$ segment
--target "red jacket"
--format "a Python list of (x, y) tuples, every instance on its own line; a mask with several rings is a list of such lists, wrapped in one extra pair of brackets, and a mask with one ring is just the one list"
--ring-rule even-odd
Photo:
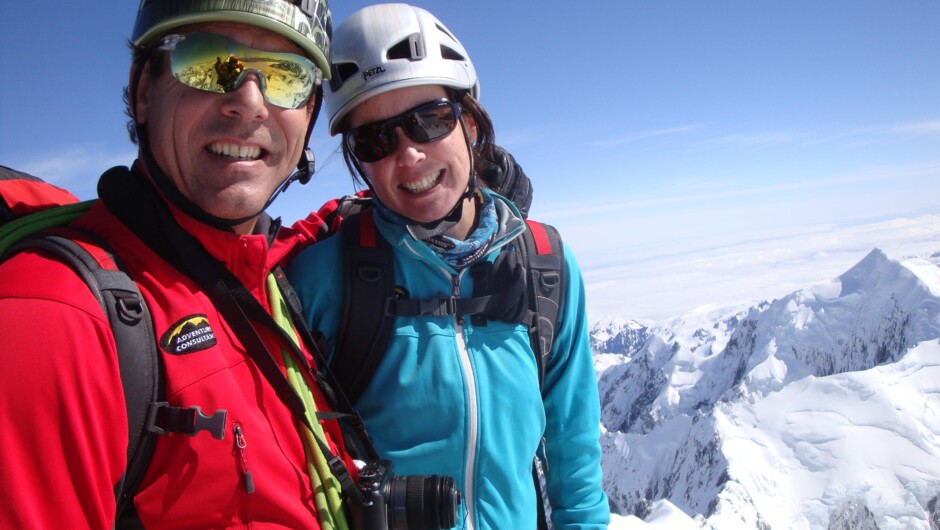
[[(0, 266), (0, 478), (0, 528), (112, 528), (115, 508), (114, 486), (126, 468), (127, 420), (114, 342), (106, 317), (86, 286), (67, 266), (33, 252), (19, 254)], [(180, 433), (159, 436), (153, 458), (134, 503), (142, 521), (147, 528), (290, 528), (318, 528), (298, 424), (251, 361), (224, 319), (192, 280), (172, 268), (98, 203), (75, 223), (104, 237), (125, 263), (149, 305), (158, 341), (188, 317), (205, 315), (218, 344), (182, 355), (160, 349), (166, 369), (166, 397), (172, 406), (198, 406), (208, 415), (221, 408), (228, 411), (225, 436), (221, 441), (202, 431), (191, 437)], [(267, 309), (265, 279), (270, 270), (298, 245), (312, 243), (312, 233), (295, 228), (281, 230), (273, 245), (262, 235), (242, 236), (214, 229), (174, 211), (177, 221), (238, 277)], [(273, 335), (259, 327), (258, 333), (274, 352), (280, 352)], [(242, 477), (245, 466), (252, 473), (256, 490), (249, 495)], [(340, 440), (335, 422), (322, 422), (333, 440)], [(233, 431), (237, 425), (244, 435), (245, 449), (238, 449)], [(326, 408), (324, 397), (314, 388), (318, 406)]]

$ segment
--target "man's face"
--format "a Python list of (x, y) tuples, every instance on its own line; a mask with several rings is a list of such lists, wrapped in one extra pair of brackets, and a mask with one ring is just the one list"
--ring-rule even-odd
[[(146, 66), (138, 93), (137, 116), (139, 122), (147, 126), (150, 149), (157, 163), (182, 194), (206, 212), (221, 218), (235, 219), (258, 213), (272, 193), (293, 171), (301, 155), (313, 101), (299, 109), (289, 109), (266, 103), (256, 74), (250, 74), (236, 90), (223, 94), (203, 91), (183, 85), (172, 76), (165, 54), (157, 59), (167, 62), (158, 77), (152, 78)], [(181, 28), (177, 33), (204, 31), (222, 35), (248, 47), (267, 51), (304, 53), (287, 39), (256, 27), (232, 23), (208, 23)], [(254, 220), (235, 229), (245, 233), (253, 228)]]

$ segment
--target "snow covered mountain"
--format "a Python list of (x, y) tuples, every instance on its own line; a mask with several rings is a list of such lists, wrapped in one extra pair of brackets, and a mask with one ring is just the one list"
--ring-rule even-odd
[(836, 279), (757, 306), (688, 315), (649, 328), (625, 320), (598, 322), (591, 328), (602, 410), (605, 487), (616, 515), (611, 528), (820, 529), (940, 529), (940, 266), (940, 255), (896, 261), (877, 249)]

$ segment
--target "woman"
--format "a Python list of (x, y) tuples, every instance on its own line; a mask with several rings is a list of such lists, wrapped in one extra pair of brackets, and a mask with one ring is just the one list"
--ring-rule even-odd
[[(396, 316), (388, 348), (369, 384), (355, 404), (382, 458), (393, 462), (396, 475), (448, 475), (454, 477), (463, 497), (457, 528), (527, 529), (536, 528), (538, 498), (532, 475), (533, 456), (541, 449), (547, 462), (547, 486), (555, 528), (606, 528), (610, 514), (601, 483), (598, 395), (587, 333), (583, 286), (578, 267), (566, 247), (564, 257), (568, 281), (550, 360), (541, 391), (538, 367), (526, 326), (518, 322), (460, 316)], [(384, 4), (361, 9), (336, 29), (333, 41), (333, 78), (325, 96), (333, 135), (342, 134), (344, 154), (354, 176), (361, 177), (374, 194), (372, 217), (378, 234), (392, 245), (396, 292), (413, 300), (452, 296), (463, 299), (474, 296), (474, 264), (496, 261), (503, 254), (515, 252), (526, 226), (516, 206), (487, 188), (477, 175), (492, 163), (494, 134), (490, 119), (477, 101), (479, 84), (466, 51), (441, 22), (425, 10), (401, 4)], [(306, 250), (291, 263), (290, 279), (300, 295), (310, 327), (323, 333), (332, 348), (342, 320), (344, 303), (342, 237), (333, 237)]]

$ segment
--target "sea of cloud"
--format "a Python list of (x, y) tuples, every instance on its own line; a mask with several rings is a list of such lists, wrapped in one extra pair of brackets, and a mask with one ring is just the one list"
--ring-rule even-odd
[(875, 248), (879, 248), (895, 259), (917, 256), (928, 256), (940, 251), (940, 215), (932, 214), (847, 226), (824, 225), (808, 227), (755, 241), (635, 259), (614, 260), (597, 265), (581, 260), (587, 294), (589, 317), (592, 321), (611, 315), (651, 323), (696, 310), (749, 305), (755, 302), (782, 297), (797, 289), (833, 278), (851, 267)]

